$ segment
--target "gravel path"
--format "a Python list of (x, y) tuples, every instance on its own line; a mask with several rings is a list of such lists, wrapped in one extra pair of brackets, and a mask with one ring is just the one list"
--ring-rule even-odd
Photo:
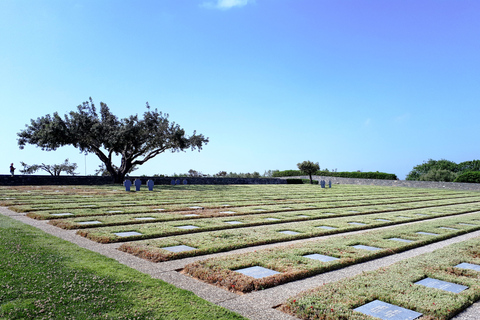
[[(252, 251), (276, 246), (280, 244), (273, 244), (246, 248), (228, 252), (159, 263), (154, 263), (117, 250), (120, 244), (100, 244), (77, 235), (75, 230), (66, 230), (50, 225), (44, 220), (35, 220), (27, 217), (22, 213), (13, 212), (4, 207), (0, 207), (0, 213), (37, 228), (82, 247), (114, 259), (125, 265), (189, 291), (204, 299), (238, 313), (252, 320), (271, 320), (298, 319), (275, 309), (288, 298), (305, 290), (317, 287), (329, 282), (333, 282), (359, 274), (365, 271), (369, 271), (388, 266), (398, 261), (433, 251), (448, 245), (480, 236), (480, 231), (470, 233), (397, 254), (355, 265), (338, 270), (325, 273), (306, 279), (296, 281), (275, 287), (242, 295), (236, 294), (199, 281), (177, 272), (189, 263), (215, 256), (221, 256)], [(462, 313), (456, 316), (453, 320), (480, 320), (480, 303), (479, 301)], [(305, 239), (282, 243), (282, 245), (315, 240), (319, 238)], [(365, 230), (348, 233), (351, 234), (365, 232), (370, 230)], [(335, 237), (343, 235), (333, 235), (321, 238)]]

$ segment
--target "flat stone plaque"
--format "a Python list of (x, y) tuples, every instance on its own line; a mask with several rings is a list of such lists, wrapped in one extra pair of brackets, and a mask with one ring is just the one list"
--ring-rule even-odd
[(326, 226), (318, 226), (315, 228), (320, 228), (329, 230), (336, 229), (338, 229), (336, 227)]
[(199, 206), (191, 206), (188, 208), (193, 209), (205, 209), (203, 207)]
[(322, 214), (331, 215), (336, 214), (331, 212), (330, 212), (326, 212)]
[(440, 229), (451, 230), (458, 230), (460, 229), (448, 227), (439, 227)]
[(391, 238), (387, 239), (390, 240), (404, 242), (409, 243), (414, 241), (412, 240), (404, 239), (400, 238)]
[(339, 260), (339, 258), (337, 258), (325, 255), (317, 254), (311, 254), (307, 255), (302, 256), (308, 258), (312, 259), (317, 260), (324, 262), (327, 262), (337, 260)]
[(56, 216), (70, 216), (74, 214), (72, 213), (54, 213), (49, 215)]
[(418, 234), (427, 235), (431, 235), (436, 236), (439, 234), (427, 232), (415, 232)]
[(350, 222), (347, 224), (354, 225), (367, 225), (365, 223), (355, 222)]
[(353, 210), (347, 212), (354, 213), (359, 213), (359, 211)]
[(125, 237), (132, 236), (141, 235), (143, 234), (135, 231), (128, 231), (130, 232), (125, 232), (113, 233), (116, 235), (120, 237)]
[(83, 225), (88, 225), (101, 224), (101, 222), (99, 221), (85, 221), (81, 222), (78, 222), (78, 224)]
[(370, 316), (379, 318), (383, 320), (413, 320), (419, 318), (422, 314), (414, 311), (384, 302), (379, 300), (376, 300), (355, 309), (353, 310)]
[(459, 293), (469, 288), (466, 286), (453, 283), (435, 279), (431, 278), (426, 278), (424, 279), (414, 283), (420, 285), (422, 285), (427, 287), (434, 288), (455, 293)]
[(165, 209), (161, 208), (157, 208), (159, 209), (154, 209), (152, 210), (159, 211), (165, 211)]
[(273, 221), (281, 220), (278, 218), (266, 218), (266, 220)]
[(238, 272), (251, 277), (258, 279), (281, 273), (276, 271), (262, 267), (258, 266), (253, 266), (255, 267), (250, 267), (242, 269), (235, 270), (233, 271)]
[(139, 217), (135, 218), (135, 220), (155, 220), (155, 218), (153, 217)]
[(124, 211), (120, 210), (113, 210), (109, 211), (105, 211), (108, 213), (121, 213)]
[(353, 246), (354, 248), (366, 250), (373, 251), (382, 250), (382, 248), (375, 247), (371, 246), (363, 245), (357, 245)]
[(219, 213), (224, 214), (233, 214), (237, 212), (232, 211), (223, 211)]
[(464, 223), (459, 223), (459, 225), (470, 226), (478, 226), (476, 224)]
[(430, 216), (427, 214), (415, 214), (418, 216)]
[(186, 225), (184, 226), (177, 226), (177, 228), (184, 229), (188, 229), (186, 230), (190, 229), (194, 229), (199, 228), (198, 226), (190, 225)]
[(397, 218), (406, 219), (410, 219), (410, 217), (402, 216), (397, 216)]
[(183, 216), (188, 217), (195, 217), (200, 215), (197, 214), (186, 214)]
[(295, 216), (301, 218), (306, 218), (311, 216), (305, 215), (297, 215), (299, 216)]
[(96, 205), (83, 205), (79, 207), (86, 207), (84, 208), (92, 207), (96, 207)]
[(391, 222), (391, 220), (385, 219), (376, 219), (376, 221), (389, 222)]
[(457, 265), (454, 267), (460, 268), (472, 270), (480, 272), (480, 265), (469, 263), (461, 263)]
[(225, 221), (225, 223), (233, 225), (240, 224), (242, 224), (242, 222), (238, 221)]
[(299, 232), (287, 230), (283, 231), (278, 232), (281, 233), (289, 235), (294, 235), (299, 234)]
[(232, 205), (228, 204), (223, 204), (220, 206), (225, 207), (229, 207)]
[(184, 245), (177, 245), (179, 246), (163, 247), (162, 249), (172, 252), (182, 252), (187, 251), (196, 250), (196, 248)]

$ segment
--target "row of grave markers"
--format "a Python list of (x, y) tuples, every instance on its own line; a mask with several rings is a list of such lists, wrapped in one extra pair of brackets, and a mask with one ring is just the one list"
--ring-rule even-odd
[[(179, 185), (182, 183), (183, 185), (187, 185), (188, 183), (186, 179), (184, 179), (181, 183), (179, 179), (172, 179), (171, 181), (171, 185)], [(141, 180), (137, 178), (137, 179), (134, 180), (133, 184), (135, 187), (135, 191), (140, 191), (141, 186), (142, 184)], [(125, 180), (123, 184), (125, 188), (125, 191), (130, 191), (132, 184), (131, 180), (127, 179), (128, 180)], [(153, 191), (154, 181), (150, 179), (151, 180), (148, 180), (146, 184), (149, 190), (149, 191)]]

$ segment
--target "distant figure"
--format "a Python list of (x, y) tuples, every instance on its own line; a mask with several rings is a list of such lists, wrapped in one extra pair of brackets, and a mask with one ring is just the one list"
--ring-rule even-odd
[(14, 172), (16, 168), (13, 166), (13, 163), (11, 163), (10, 167), (10, 171), (12, 178), (14, 176)]

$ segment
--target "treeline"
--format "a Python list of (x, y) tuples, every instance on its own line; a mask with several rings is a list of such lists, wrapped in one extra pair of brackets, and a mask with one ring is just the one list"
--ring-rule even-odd
[[(315, 171), (314, 175), (323, 176), (340, 177), (347, 178), (372, 179), (393, 180), (398, 180), (397, 176), (394, 174), (379, 172), (340, 172), (324, 171), (320, 170), (316, 172)], [(299, 170), (285, 170), (283, 171), (276, 171), (272, 173), (272, 177), (282, 177), (297, 176), (301, 176), (306, 175)]]
[(406, 180), (429, 181), (459, 182), (474, 183), (480, 183), (480, 160), (465, 161), (457, 164), (457, 163), (447, 160), (434, 160), (430, 159), (427, 161), (414, 167), (411, 172), (407, 175)]

